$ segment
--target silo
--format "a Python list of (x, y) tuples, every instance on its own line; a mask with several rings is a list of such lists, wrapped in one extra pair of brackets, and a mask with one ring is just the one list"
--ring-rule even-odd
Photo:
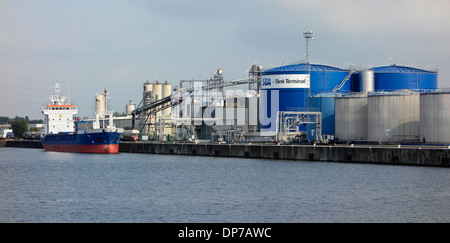
[(382, 92), (369, 94), (368, 99), (368, 139), (373, 141), (390, 142), (394, 142), (396, 143), (408, 141), (419, 141), (420, 135), (420, 101), (418, 93), (402, 91), (403, 92), (398, 91), (394, 92)]
[(420, 138), (421, 142), (425, 143), (450, 144), (450, 92), (434, 92), (432, 93), (422, 93), (420, 96), (420, 119), (421, 123), (420, 132)]
[(388, 66), (382, 66), (370, 68), (374, 73), (375, 91), (390, 91), (406, 89), (413, 90), (434, 89), (438, 89), (437, 71), (428, 70), (405, 66), (395, 65), (396, 64)]
[[(145, 107), (152, 103), (153, 97), (153, 86), (154, 84), (147, 80), (146, 80), (143, 85), (143, 106)], [(143, 118), (144, 116), (144, 120), (149, 118), (150, 114), (150, 112), (148, 111), (144, 111)], [(147, 133), (148, 131), (147, 127), (146, 125), (144, 133)]]
[(95, 96), (96, 103), (95, 106), (95, 113), (100, 115), (98, 116), (101, 117), (101, 118), (105, 116), (107, 111), (107, 93), (104, 93), (100, 94), (96, 93)]
[(353, 96), (340, 97), (335, 99), (335, 138), (338, 140), (342, 140), (346, 141), (353, 140), (368, 140), (368, 101), (366, 95), (357, 95)]
[[(308, 96), (331, 91), (341, 83), (349, 75), (349, 70), (341, 69), (336, 67), (318, 64), (313, 64), (301, 63), (299, 64), (292, 64), (269, 69), (264, 71), (261, 76), (261, 109), (262, 115), (267, 114), (276, 114), (277, 111), (296, 111), (305, 110), (306, 106), (306, 97)], [(270, 125), (261, 124), (261, 133), (269, 135), (275, 133), (275, 123), (276, 117), (270, 117)], [(350, 81), (347, 81), (339, 91), (350, 91), (351, 87)], [(272, 108), (277, 109), (272, 112)]]
[(155, 84), (154, 82), (153, 91), (153, 96), (155, 101), (160, 99), (163, 98), (162, 95), (162, 84), (157, 81), (156, 82)]
[(147, 80), (144, 84), (144, 92), (152, 92), (153, 90), (153, 83), (151, 83)]
[[(162, 93), (162, 84), (157, 81), (156, 82), (153, 87), (153, 97), (154, 101), (155, 101), (159, 100), (163, 98)], [(156, 117), (160, 117), (162, 113), (163, 112), (159, 111), (156, 113)]]
[[(172, 85), (170, 83), (166, 82), (163, 86), (162, 97), (163, 98), (170, 96), (172, 91)], [(170, 116), (172, 111), (170, 107), (168, 108), (163, 110), (162, 112), (163, 116)]]
[(129, 102), (126, 106), (126, 115), (128, 116), (132, 115), (132, 112), (136, 109), (136, 105), (131, 102), (133, 101), (129, 100)]
[(144, 82), (143, 89), (143, 94), (144, 106), (150, 105), (152, 101), (153, 91), (153, 83), (151, 83), (147, 80), (148, 81)]

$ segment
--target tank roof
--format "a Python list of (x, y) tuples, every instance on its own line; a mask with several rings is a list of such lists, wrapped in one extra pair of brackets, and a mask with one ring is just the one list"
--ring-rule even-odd
[(417, 91), (411, 90), (396, 90), (394, 91), (382, 91), (372, 92), (368, 93), (368, 96), (402, 96), (413, 95), (417, 95), (421, 94)]
[[(298, 64), (290, 64), (273, 68), (268, 69), (263, 72), (280, 72), (301, 71), (308, 71), (308, 65), (305, 63), (300, 63)], [(348, 72), (348, 70), (342, 69), (337, 67), (321, 64), (316, 64), (310, 63), (310, 71), (327, 71), (344, 72)]]
[(437, 73), (436, 71), (432, 71), (418, 68), (406, 66), (399, 65), (393, 64), (392, 65), (386, 66), (381, 66), (369, 68), (369, 70), (373, 70), (374, 72), (381, 73)]

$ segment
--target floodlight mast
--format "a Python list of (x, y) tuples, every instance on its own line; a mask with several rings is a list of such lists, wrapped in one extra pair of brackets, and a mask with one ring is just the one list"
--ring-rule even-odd
[[(305, 62), (307, 70), (308, 80), (308, 82), (309, 86), (307, 90), (307, 95), (310, 96), (311, 94), (311, 80), (310, 75), (311, 75), (310, 71), (309, 52), (309, 41), (314, 38), (313, 36), (314, 32), (312, 31), (305, 31), (304, 33), (303, 31), (303, 36), (306, 40), (306, 57)], [(306, 95), (304, 98), (304, 104), (306, 104)]]
[(309, 63), (309, 41), (310, 39), (314, 39), (313, 34), (315, 33), (312, 31), (305, 31), (304, 33), (303, 31), (303, 36), (306, 40), (306, 59), (305, 61), (308, 65)]

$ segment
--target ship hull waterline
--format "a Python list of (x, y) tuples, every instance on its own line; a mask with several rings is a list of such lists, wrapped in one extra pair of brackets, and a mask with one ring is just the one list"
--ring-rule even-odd
[(121, 133), (117, 129), (113, 131), (109, 129), (96, 130), (97, 129), (89, 131), (82, 131), (78, 134), (74, 133), (67, 133), (51, 134), (47, 135), (41, 139), (41, 143), (46, 151), (62, 152), (85, 153), (96, 153), (105, 154), (118, 153)]
[(119, 144), (110, 144), (106, 145), (43, 145), (45, 150), (45, 151), (60, 152), (82, 153), (90, 153), (109, 154), (113, 154), (118, 153), (119, 148)]

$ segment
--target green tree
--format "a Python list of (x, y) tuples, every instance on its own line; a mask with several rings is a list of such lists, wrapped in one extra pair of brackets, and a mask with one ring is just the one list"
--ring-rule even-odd
[(27, 132), (28, 128), (28, 126), (27, 122), (25, 118), (20, 118), (16, 117), (11, 124), (11, 128), (13, 129), (14, 136), (17, 138), (22, 138), (25, 132)]
[(10, 119), (9, 118), (4, 116), (0, 116), (0, 124), (5, 124), (9, 123)]
[(29, 131), (32, 132), (39, 132), (40, 130), (40, 129), (36, 127), (33, 127), (29, 128)]

